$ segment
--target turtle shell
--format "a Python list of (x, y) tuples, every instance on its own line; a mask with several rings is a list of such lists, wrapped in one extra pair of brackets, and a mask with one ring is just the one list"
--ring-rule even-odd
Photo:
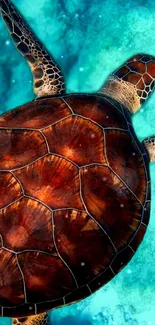
[(1, 116), (0, 121), (0, 268), (0, 303), (2, 316), (21, 317), (38, 313), (78, 301), (90, 295), (114, 277), (131, 259), (143, 238), (149, 220), (150, 208), (150, 191), (149, 160), (146, 150), (137, 138), (132, 127), (130, 115), (121, 105), (110, 99), (99, 95), (72, 94), (59, 97), (40, 99), (20, 107)]

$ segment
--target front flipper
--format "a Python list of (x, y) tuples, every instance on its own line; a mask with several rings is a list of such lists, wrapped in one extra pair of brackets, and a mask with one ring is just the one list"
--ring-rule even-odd
[(150, 159), (151, 162), (155, 162), (155, 136), (151, 136), (153, 137), (150, 137), (144, 140), (143, 143), (149, 155)]
[(30, 316), (21, 318), (14, 318), (12, 322), (12, 325), (49, 325), (51, 324), (50, 320), (49, 315), (48, 313), (42, 313), (44, 314), (39, 314), (34, 316)]
[(8, 0), (0, 0), (0, 9), (3, 18), (12, 37), (17, 48), (20, 52), (26, 59), (32, 71), (34, 78), (34, 92), (39, 96), (37, 97), (47, 96), (55, 94), (60, 94), (65, 92), (65, 84), (63, 76), (59, 68), (52, 58), (48, 52), (34, 34), (26, 23), (24, 19), (20, 14), (13, 4)]
[(109, 77), (106, 83), (103, 87), (99, 92), (107, 95), (113, 98), (122, 104), (132, 113), (136, 113), (140, 108), (142, 103), (148, 98), (152, 91), (154, 87), (155, 83), (155, 58), (151, 56), (147, 55), (140, 54), (135, 56), (130, 59), (122, 66), (112, 74)]

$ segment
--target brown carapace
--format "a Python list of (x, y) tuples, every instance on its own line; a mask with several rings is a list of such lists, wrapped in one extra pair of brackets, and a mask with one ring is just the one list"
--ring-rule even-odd
[(3, 308), (3, 316), (20, 316), (44, 312), (45, 310), (71, 303), (88, 296), (102, 286), (121, 270), (131, 258), (142, 240), (149, 219), (150, 193), (150, 182), (148, 166), (148, 157), (145, 147), (138, 141), (131, 125), (130, 116), (121, 105), (99, 95), (67, 95), (60, 98), (42, 99), (18, 108), (0, 117), (0, 222), (1, 244), (0, 257), (1, 279), (1, 304)]
[(150, 186), (149, 161), (155, 161), (155, 137), (153, 136), (140, 143), (132, 126), (132, 116), (140, 107), (141, 103), (149, 96), (154, 86), (155, 70), (155, 58), (145, 55), (138, 55), (133, 57), (118, 70), (111, 75), (103, 88), (96, 94), (64, 94), (65, 90), (64, 79), (58, 67), (9, 0), (0, 0), (0, 6), (3, 18), (18, 49), (28, 61), (34, 76), (34, 89), (40, 98), (0, 116), (0, 316), (13, 317), (13, 325), (49, 325), (50, 321), (47, 311), (76, 302), (90, 295), (111, 280), (131, 259), (143, 239), (149, 221), (150, 211)]

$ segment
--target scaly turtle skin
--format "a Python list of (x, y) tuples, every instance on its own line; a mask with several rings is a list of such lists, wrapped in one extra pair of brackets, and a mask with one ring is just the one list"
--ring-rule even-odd
[(109, 77), (104, 87), (96, 94), (65, 94), (64, 80), (59, 69), (47, 52), (31, 32), (18, 12), (8, 0), (0, 2), (3, 17), (18, 48), (28, 61), (34, 76), (35, 89), (39, 99), (0, 116), (0, 270), (0, 306), (1, 316), (14, 317), (13, 324), (50, 324), (46, 311), (78, 301), (90, 295), (113, 278), (131, 259), (143, 239), (149, 221), (150, 209), (150, 186), (149, 161), (155, 161), (154, 137), (140, 143), (133, 129), (131, 115), (139, 109), (142, 102), (149, 96), (154, 85), (155, 63), (153, 58), (145, 55), (137, 55)]

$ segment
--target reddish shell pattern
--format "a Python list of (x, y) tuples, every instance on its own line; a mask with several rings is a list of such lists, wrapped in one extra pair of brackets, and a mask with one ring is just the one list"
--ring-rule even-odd
[(131, 259), (143, 238), (149, 220), (150, 202), (149, 160), (144, 147), (138, 140), (131, 125), (130, 116), (122, 106), (109, 99), (99, 95), (74, 95), (37, 100), (18, 108), (1, 116), (0, 121), (0, 267), (0, 310), (2, 316), (18, 317), (42, 312), (77, 301), (88, 296), (113, 278)]

